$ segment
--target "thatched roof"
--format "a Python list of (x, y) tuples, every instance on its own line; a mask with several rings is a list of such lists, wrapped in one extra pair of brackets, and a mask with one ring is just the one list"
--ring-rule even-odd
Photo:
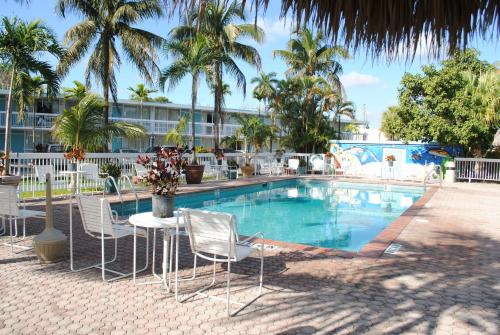
[[(496, 0), (281, 0), (281, 15), (285, 17), (291, 15), (298, 24), (310, 24), (323, 31), (336, 44), (343, 45), (353, 50), (364, 47), (375, 57), (382, 55), (391, 58), (403, 53), (404, 56), (412, 56), (421, 40), (427, 42), (430, 54), (436, 56), (444, 51), (450, 52), (466, 47), (472, 37), (492, 38), (500, 32), (499, 14), (500, 10), (500, 1)], [(241, 0), (244, 4), (250, 4), (256, 16), (264, 11), (270, 3), (278, 2), (278, 0)], [(204, 0), (164, 0), (172, 8), (183, 9)]]

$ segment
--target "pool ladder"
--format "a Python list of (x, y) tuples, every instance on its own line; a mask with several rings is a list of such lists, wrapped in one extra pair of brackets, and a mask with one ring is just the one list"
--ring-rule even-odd
[[(130, 188), (135, 198), (135, 212), (138, 213), (139, 207), (139, 200), (136, 189), (130, 179), (127, 175), (122, 175), (119, 179), (119, 181), (125, 180), (130, 186)], [(105, 184), (108, 179), (112, 182), (112, 183), (117, 191), (118, 196), (122, 205), (122, 207), (124, 203), (122, 193), (119, 188), (114, 177), (107, 175), (104, 180)], [(103, 191), (103, 197), (105, 196), (104, 189)]]

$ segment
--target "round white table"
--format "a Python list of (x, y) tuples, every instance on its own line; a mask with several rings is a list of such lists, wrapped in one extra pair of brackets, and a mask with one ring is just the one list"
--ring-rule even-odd
[[(169, 251), (169, 243), (171, 250), (173, 246), (173, 239), (176, 238), (176, 242), (178, 246), (178, 242), (179, 228), (184, 228), (184, 220), (183, 216), (178, 217), (178, 212), (174, 211), (174, 217), (166, 218), (158, 218), (153, 216), (151, 212), (146, 212), (133, 215), (129, 217), (129, 221), (134, 227), (134, 238), (133, 261), (133, 278), (134, 284), (140, 285), (149, 284), (159, 284), (163, 283), (170, 292), (170, 275), (172, 267), (172, 250)], [(136, 283), (136, 260), (137, 256), (136, 252), (137, 248), (137, 227), (146, 228), (149, 232), (149, 229), (153, 229), (153, 249), (152, 274), (160, 280), (151, 282)], [(155, 272), (155, 260), (156, 238), (156, 229), (163, 229), (163, 270), (161, 276)], [(167, 259), (169, 259), (168, 274), (168, 284), (167, 281)], [(171, 231), (171, 229), (175, 229), (175, 231)]]

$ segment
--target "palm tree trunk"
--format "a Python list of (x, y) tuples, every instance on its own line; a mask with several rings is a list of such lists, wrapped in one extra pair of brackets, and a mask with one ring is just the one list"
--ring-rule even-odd
[(195, 142), (196, 138), (195, 133), (196, 129), (195, 118), (195, 111), (197, 96), (198, 77), (198, 73), (193, 73), (192, 84), (191, 105), (191, 111), (190, 115), (191, 119), (191, 139), (193, 151), (193, 157), (192, 164), (197, 164), (196, 151)]
[(221, 112), (221, 101), (222, 87), (221, 68), (221, 64), (217, 61), (214, 66), (215, 79), (214, 106), (214, 135), (215, 137), (214, 142), (214, 146), (217, 151), (219, 147), (220, 133), (219, 127)]
[(13, 86), (15, 74), (15, 64), (12, 64), (12, 71), (9, 90), (7, 105), (5, 125), (5, 133), (4, 152), (5, 158), (4, 165), (4, 169), (2, 173), (3, 176), (9, 175), (10, 165), (10, 158), (9, 160), (11, 141), (11, 122), (13, 91)]
[(35, 151), (35, 140), (36, 122), (36, 101), (36, 97), (34, 93), (33, 96), (33, 100), (32, 105), (33, 111), (32, 109), (33, 118), (32, 137), (32, 149), (34, 153)]

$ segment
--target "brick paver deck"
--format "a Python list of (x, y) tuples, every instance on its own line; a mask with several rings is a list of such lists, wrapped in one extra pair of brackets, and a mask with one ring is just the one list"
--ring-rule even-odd
[[(408, 223), (395, 241), (403, 246), (396, 255), (384, 254), (381, 258), (365, 257), (347, 258), (285, 250), (267, 252), (264, 296), (234, 318), (226, 318), (224, 303), (198, 297), (181, 305), (158, 286), (134, 286), (130, 278), (109, 284), (101, 282), (99, 270), (70, 273), (68, 257), (58, 264), (40, 265), (32, 253), (12, 255), (8, 247), (0, 246), (0, 334), (227, 334), (390, 334), (397, 333), (420, 334), (500, 334), (500, 185), (476, 184), (457, 184), (439, 189)], [(241, 299), (252, 296), (256, 290), (243, 288), (256, 281), (257, 261), (250, 259), (235, 267), (233, 286), (238, 292), (234, 296)], [(99, 243), (83, 234), (76, 211), (76, 257), (79, 262), (98, 259)], [(132, 238), (120, 242), (119, 268), (131, 269)], [(210, 267), (205, 261), (200, 268), (201, 279), (193, 283), (182, 283), (182, 293), (209, 282)], [(55, 211), (56, 227), (67, 233), (68, 205), (58, 204)], [(183, 276), (189, 274), (192, 259), (184, 239), (181, 264)], [(34, 221), (27, 226), (30, 237), (43, 229), (40, 221)], [(223, 267), (218, 266), (218, 281), (224, 282)], [(139, 262), (143, 261), (145, 255), (140, 255)]]

